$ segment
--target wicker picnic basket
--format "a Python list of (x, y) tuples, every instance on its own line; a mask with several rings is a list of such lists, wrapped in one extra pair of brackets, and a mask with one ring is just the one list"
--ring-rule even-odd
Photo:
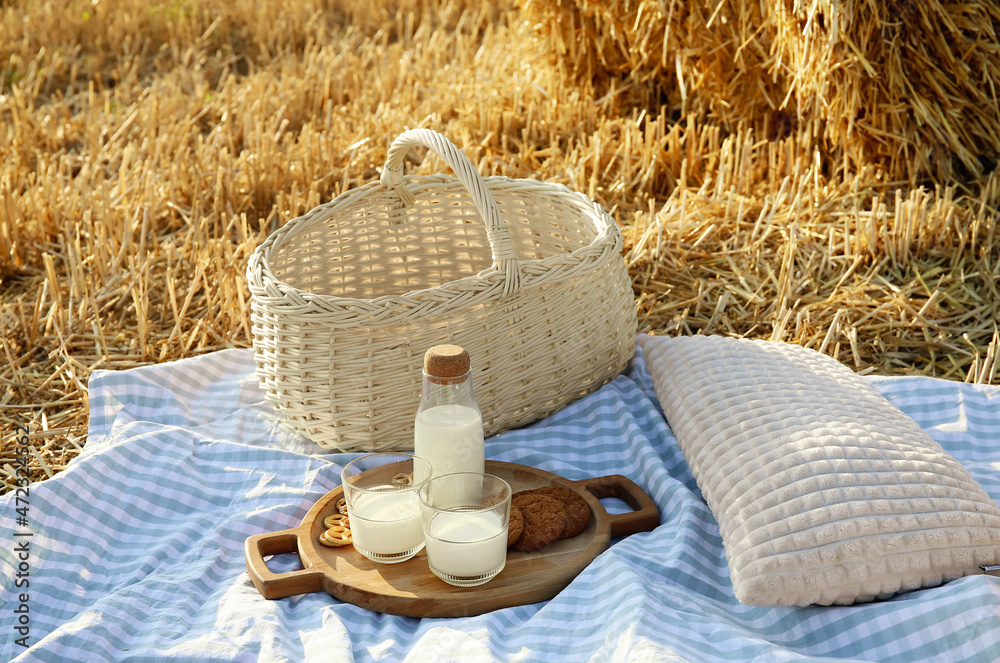
[[(623, 241), (617, 224), (594, 201), (561, 185), (501, 177), (482, 178), (468, 159), (441, 134), (417, 128), (401, 134), (390, 146), (381, 179), (344, 193), (276, 230), (250, 257), (247, 272), (251, 294), (253, 339), (258, 378), (267, 398), (287, 422), (321, 446), (340, 451), (398, 450), (412, 447), (413, 420), (421, 394), (423, 357), (427, 349), (442, 342), (466, 346), (472, 359), (474, 387), (487, 436), (537, 420), (602, 386), (620, 372), (633, 355), (637, 320), (631, 284), (621, 253)], [(403, 158), (413, 146), (426, 146), (438, 154), (458, 176), (402, 176)]]

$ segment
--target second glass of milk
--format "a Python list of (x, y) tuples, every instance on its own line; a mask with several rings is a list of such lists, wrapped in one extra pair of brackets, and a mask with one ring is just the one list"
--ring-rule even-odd
[(511, 488), (502, 478), (482, 473), (468, 472), (438, 476), (423, 485), (418, 492), (428, 564), (431, 571), (444, 582), (458, 587), (472, 587), (487, 583), (505, 568), (511, 496)]

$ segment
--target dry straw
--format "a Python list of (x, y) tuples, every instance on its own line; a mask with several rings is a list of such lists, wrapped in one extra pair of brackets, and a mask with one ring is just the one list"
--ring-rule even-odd
[[(62, 471), (87, 441), (87, 380), (94, 369), (120, 369), (251, 344), (246, 260), (274, 230), (341, 193), (377, 179), (390, 138), (413, 126), (439, 130), (472, 159), (480, 173), (560, 182), (603, 205), (621, 225), (642, 330), (674, 334), (699, 332), (782, 339), (820, 349), (862, 372), (927, 375), (987, 383), (997, 381), (1000, 258), (997, 231), (1000, 178), (991, 172), (996, 155), (996, 9), (988, 3), (631, 2), (563, 4), (563, 47), (538, 31), (554, 31), (555, 4), (533, 0), (528, 7), (442, 0), (376, 0), (370, 3), (261, 0), (190, 0), (186, 2), (23, 0), (0, 8), (0, 473), (10, 488), (11, 443), (18, 424), (31, 427), (33, 480)], [(439, 159), (413, 157), (407, 172), (428, 176), (442, 171)], [(614, 22), (582, 21), (590, 7)]]

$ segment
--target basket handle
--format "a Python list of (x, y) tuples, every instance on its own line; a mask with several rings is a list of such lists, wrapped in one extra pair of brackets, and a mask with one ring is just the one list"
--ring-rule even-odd
[(495, 202), (483, 179), (469, 159), (453, 144), (440, 133), (427, 129), (411, 129), (400, 134), (393, 142), (388, 151), (386, 160), (380, 179), (383, 184), (395, 191), (405, 205), (413, 204), (414, 198), (404, 184), (402, 159), (413, 146), (424, 146), (434, 151), (448, 164), (469, 192), (476, 207), (485, 222), (493, 259), (493, 268), (504, 274), (503, 299), (514, 293), (520, 288), (520, 267), (510, 234)]

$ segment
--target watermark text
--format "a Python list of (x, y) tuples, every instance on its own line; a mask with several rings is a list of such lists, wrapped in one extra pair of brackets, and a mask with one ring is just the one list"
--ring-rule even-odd
[(16, 526), (13, 531), (13, 541), (9, 544), (13, 546), (15, 570), (14, 575), (15, 598), (11, 602), (14, 615), (13, 627), (16, 644), (25, 648), (29, 647), (30, 629), (31, 623), (30, 602), (31, 540), (33, 534), (31, 528), (29, 459), (30, 447), (29, 429), (24, 426), (19, 426), (16, 431), (14, 457), (14, 470), (17, 478), (14, 496), (9, 505), (14, 509)]

